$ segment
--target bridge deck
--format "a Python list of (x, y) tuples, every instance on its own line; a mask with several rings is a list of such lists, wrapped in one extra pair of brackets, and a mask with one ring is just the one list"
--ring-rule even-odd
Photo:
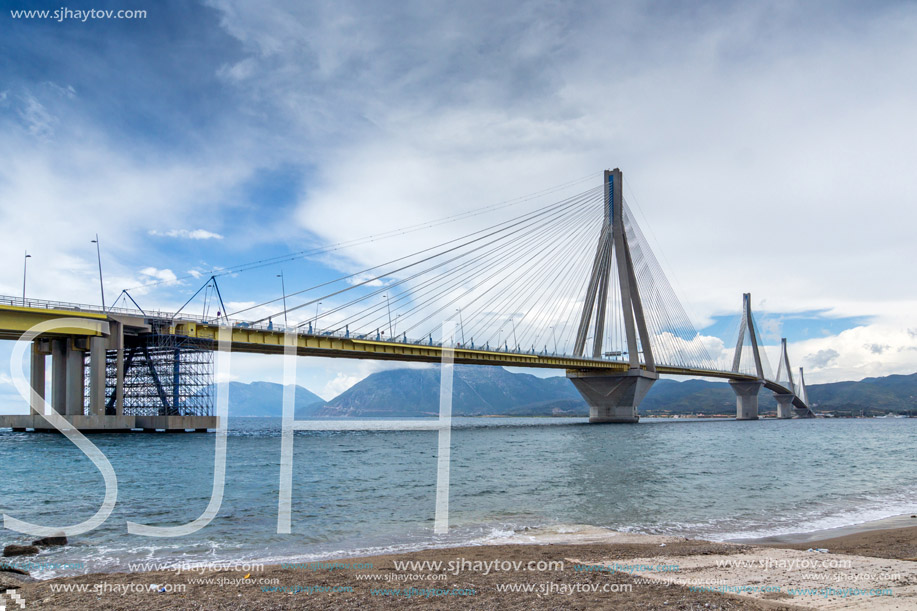
[[(161, 332), (212, 341), (215, 350), (220, 326), (214, 322), (194, 320), (158, 312), (154, 315), (147, 315), (135, 310), (104, 311), (90, 306), (33, 301), (15, 305), (12, 298), (1, 298), (9, 304), (0, 302), (0, 339), (17, 339), (32, 326), (40, 322), (63, 318), (99, 320), (141, 320)], [(435, 343), (386, 341), (321, 333), (313, 334), (296, 332), (297, 354), (303, 356), (388, 360), (435, 363), (441, 361), (443, 348)], [(626, 372), (630, 366), (625, 361), (579, 358), (557, 354), (521, 353), (459, 346), (454, 349), (454, 362), (461, 364), (591, 371)], [(231, 328), (231, 348), (234, 352), (265, 354), (283, 354), (285, 334), (283, 330), (250, 325), (239, 320)], [(657, 365), (658, 374), (754, 381), (756, 376), (736, 372)], [(52, 334), (57, 335), (93, 335), (92, 331), (64, 326)], [(790, 390), (773, 381), (764, 380), (765, 387), (774, 392), (793, 394)], [(804, 404), (797, 400), (797, 407), (805, 408)]]

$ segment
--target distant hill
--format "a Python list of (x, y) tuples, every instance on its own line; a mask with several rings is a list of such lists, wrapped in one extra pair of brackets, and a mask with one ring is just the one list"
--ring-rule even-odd
[[(563, 377), (539, 378), (529, 374), (516, 374), (499, 367), (459, 366), (454, 368), (453, 391), (453, 415), (460, 416), (493, 415), (573, 414), (580, 415), (587, 412), (587, 408), (572, 384)], [(369, 376), (326, 404), (316, 414), (323, 417), (405, 417), (438, 415), (439, 409), (440, 368), (402, 369), (379, 372)]]
[[(282, 417), (282, 403), (283, 385), (269, 382), (255, 382), (251, 383), (229, 382), (229, 416), (234, 417)], [(313, 417), (318, 409), (325, 403), (323, 399), (302, 386), (297, 386), (295, 397), (295, 417), (299, 419)]]
[[(865, 379), (857, 382), (840, 382), (808, 385), (809, 399), (816, 411), (827, 411), (839, 413), (886, 413), (890, 411), (904, 413), (913, 410), (917, 415), (917, 373)], [(641, 405), (641, 411), (648, 412), (681, 414), (688, 413), (733, 413), (735, 409), (735, 396), (726, 382), (711, 382), (703, 380), (688, 380), (680, 382), (672, 379), (661, 379), (653, 387)], [(759, 396), (759, 412), (776, 411), (776, 403), (771, 392), (762, 391)]]
[[(539, 378), (530, 374), (512, 373), (500, 367), (462, 366), (455, 366), (453, 385), (453, 415), (460, 416), (504, 415), (531, 416), (588, 416), (588, 408), (570, 381), (562, 376)], [(439, 367), (426, 369), (401, 369), (384, 371), (371, 375), (328, 402), (301, 386), (297, 387), (295, 417), (299, 419), (319, 417), (403, 417), (436, 416), (439, 409)], [(864, 379), (860, 381), (810, 385), (808, 394), (817, 411), (851, 414), (917, 411), (917, 374)], [(663, 378), (656, 382), (640, 406), (641, 414), (735, 414), (735, 396), (726, 382)], [(236, 417), (278, 417), (282, 415), (282, 385), (265, 382), (244, 383), (230, 382), (230, 415)], [(759, 396), (760, 412), (773, 412), (777, 408), (771, 392), (763, 391)]]
[(864, 379), (857, 382), (840, 382), (809, 386), (809, 394), (811, 401), (817, 405), (818, 409), (831, 409), (839, 411), (857, 411), (866, 409), (901, 412), (913, 411), (917, 415), (917, 373), (908, 375), (895, 375)]
[[(540, 378), (527, 374), (512, 373), (500, 367), (455, 366), (453, 414), (459, 416), (494, 415), (588, 415), (588, 408), (570, 381), (563, 376)], [(439, 407), (439, 368), (390, 370), (373, 374), (325, 404), (312, 406), (316, 417), (404, 417), (437, 415)], [(810, 399), (819, 411), (829, 411), (855, 413), (917, 410), (917, 374), (865, 379), (859, 382), (841, 382), (808, 386)], [(640, 406), (641, 414), (735, 414), (735, 396), (728, 383), (702, 380), (678, 380), (663, 378), (655, 384)], [(777, 411), (772, 393), (764, 390), (759, 396), (760, 412)]]

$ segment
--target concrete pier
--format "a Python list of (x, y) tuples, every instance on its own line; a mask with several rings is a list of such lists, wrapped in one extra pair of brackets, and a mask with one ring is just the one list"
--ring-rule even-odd
[(794, 407), (793, 402), (795, 398), (795, 394), (779, 394), (775, 393), (774, 396), (777, 402), (777, 417), (780, 419), (788, 419), (793, 417), (794, 411)]
[[(153, 432), (157, 431), (174, 432), (194, 431), (199, 432), (216, 429), (216, 418), (212, 416), (127, 416), (65, 415), (65, 420), (83, 433), (112, 433), (136, 431)], [(0, 427), (11, 428), (16, 431), (57, 432), (41, 415), (2, 415), (0, 419)]]
[[(71, 426), (85, 433), (104, 433), (138, 431), (162, 431), (173, 432), (214, 430), (218, 424), (215, 416), (200, 414), (209, 412), (207, 394), (195, 404), (195, 389), (203, 386), (212, 374), (206, 359), (199, 356), (190, 366), (198, 368), (189, 374), (194, 385), (188, 391), (184, 376), (188, 353), (194, 355), (210, 349), (208, 344), (183, 348), (180, 342), (168, 342), (165, 349), (174, 361), (163, 358), (164, 349), (158, 343), (144, 344), (143, 335), (152, 336), (152, 328), (142, 319), (109, 317), (107, 333), (82, 335), (78, 334), (35, 338), (31, 343), (29, 383), (37, 396), (29, 399), (29, 414), (0, 416), (0, 428), (10, 428), (17, 431), (54, 432), (58, 431), (45, 417), (47, 355), (51, 356), (51, 378), (50, 408)], [(125, 379), (129, 372), (136, 377), (138, 370), (143, 373), (149, 371), (159, 391), (154, 398), (144, 396), (145, 389), (126, 388)], [(129, 336), (130, 348), (126, 347), (125, 334)], [(190, 406), (183, 403), (189, 396), (191, 400)], [(133, 401), (126, 411), (124, 403)], [(151, 352), (160, 360), (150, 359)], [(134, 356), (142, 352), (142, 360)], [(182, 348), (191, 351), (182, 355)], [(156, 366), (162, 374), (157, 377)], [(166, 379), (169, 385), (159, 383)]]
[(116, 351), (116, 368), (115, 401), (114, 409), (110, 411), (106, 411), (106, 415), (112, 415), (123, 416), (124, 402), (125, 351), (124, 332), (124, 324), (120, 321), (112, 321), (110, 324), (110, 348)]
[(639, 370), (632, 370), (623, 374), (611, 375), (600, 373), (595, 374), (576, 371), (568, 371), (567, 376), (586, 401), (590, 408), (589, 423), (635, 423), (639, 421), (638, 406), (658, 377), (658, 374)]
[(43, 413), (44, 409), (44, 405), (42, 401), (45, 397), (46, 369), (46, 353), (43, 351), (49, 347), (48, 342), (33, 341), (32, 345), (30, 369), (30, 386), (38, 395), (39, 401), (30, 400), (30, 414), (37, 414)]
[(737, 420), (758, 420), (758, 393), (765, 383), (762, 381), (740, 381), (730, 380), (729, 383), (737, 398)]
[(101, 337), (93, 337), (89, 339), (90, 347), (90, 369), (89, 410), (89, 414), (95, 416), (105, 416), (105, 389), (106, 367), (106, 346), (108, 339)]
[(51, 358), (52, 362), (51, 383), (51, 401), (52, 407), (58, 414), (66, 414), (66, 404), (65, 400), (67, 392), (66, 375), (66, 360), (67, 348), (69, 341), (67, 338), (58, 338), (51, 341)]
[(67, 342), (65, 362), (66, 370), (65, 374), (66, 384), (65, 415), (83, 415), (85, 381), (84, 360), (83, 351), (75, 349), (74, 341)]

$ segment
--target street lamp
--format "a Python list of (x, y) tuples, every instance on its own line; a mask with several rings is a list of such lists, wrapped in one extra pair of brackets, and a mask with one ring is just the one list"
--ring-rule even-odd
[(457, 308), (456, 311), (458, 312), (460, 320), (460, 323), (462, 342), (463, 347), (465, 344), (464, 328), (463, 323), (462, 317), (461, 308)]
[(103, 312), (106, 308), (105, 306), (104, 289), (102, 271), (100, 251), (100, 244), (98, 235), (97, 233), (95, 239), (90, 242), (95, 243), (97, 247), (97, 256), (99, 269), (100, 283), (100, 289), (102, 301), (102, 306)]
[(516, 335), (516, 331), (514, 318), (511, 318), (513, 334), (514, 342), (517, 352), (518, 350), (518, 341)]
[(554, 345), (555, 349), (554, 353), (557, 354), (558, 349), (557, 345), (557, 341), (555, 331), (553, 326), (549, 328), (551, 328), (553, 340), (554, 340)]
[(27, 260), (32, 257), (25, 250), (24, 259), (23, 284), (23, 293), (22, 295), (23, 307), (25, 307), (26, 299), (26, 280), (27, 264)]
[(393, 334), (392, 321), (390, 305), (390, 299), (387, 293), (383, 296), (385, 297), (388, 311), (389, 330), (390, 338), (391, 340), (394, 336)]
[(314, 330), (316, 335), (318, 332), (317, 321), (318, 317), (319, 307), (323, 302), (319, 301), (321, 302), (316, 303), (315, 320)]
[(284, 312), (283, 311), (284, 317), (284, 324), (286, 329), (287, 323), (287, 309), (285, 297), (285, 287), (283, 271), (281, 269), (281, 273), (276, 276), (281, 279), (282, 287), (283, 304)]

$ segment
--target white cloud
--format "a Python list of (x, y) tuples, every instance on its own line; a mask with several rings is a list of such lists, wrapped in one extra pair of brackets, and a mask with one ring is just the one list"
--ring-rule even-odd
[(813, 354), (805, 355), (804, 359), (813, 369), (817, 370), (826, 368), (837, 361), (840, 353), (833, 349), (822, 349)]
[(238, 373), (230, 372), (229, 374), (225, 374), (221, 372), (216, 372), (213, 377), (215, 383), (231, 382), (242, 381), (242, 379)]
[(893, 374), (909, 374), (917, 372), (917, 337), (909, 331), (908, 324), (914, 324), (910, 319), (883, 318), (878, 321), (848, 329), (835, 335), (798, 342), (790, 342), (788, 346), (791, 364), (795, 367), (804, 366), (807, 383), (818, 383), (842, 380), (856, 380)]
[(214, 239), (221, 240), (225, 237), (220, 234), (201, 229), (190, 230), (184, 229), (178, 229), (166, 231), (150, 230), (148, 235), (196, 240), (203, 240)]
[[(192, 217), (207, 209), (207, 205), (249, 173), (228, 160), (201, 160), (191, 165), (179, 156), (155, 162), (143, 159), (144, 151), (123, 151), (119, 143), (108, 139), (102, 126), (88, 125), (79, 116), (58, 129), (51, 138), (37, 139), (24, 130), (9, 127), (0, 143), (0, 201), (17, 203), (0, 207), (0, 225), (20, 228), (0, 244), (0, 260), (20, 260), (25, 249), (31, 254), (28, 271), (28, 289), (31, 296), (86, 303), (98, 302), (98, 268), (95, 249), (89, 240), (99, 233), (107, 294), (146, 283), (150, 279), (136, 273), (128, 263), (133, 259), (148, 259), (157, 254), (137, 237), (149, 234), (150, 210), (156, 210), (157, 219), (173, 216)], [(0, 277), (0, 294), (15, 294), (21, 291), (21, 267), (11, 266)]]
[(57, 117), (53, 116), (34, 96), (26, 95), (24, 102), (24, 106), (20, 109), (19, 114), (26, 126), (28, 131), (32, 136), (39, 137), (46, 137), (52, 135), (58, 122)]
[(321, 391), (316, 393), (320, 396), (329, 400), (339, 395), (366, 377), (358, 374), (347, 374), (342, 372), (338, 372), (333, 379), (329, 381), (322, 387)]
[(368, 287), (380, 287), (384, 285), (381, 279), (377, 279), (374, 275), (367, 273), (360, 273), (355, 275), (351, 276), (346, 279), (346, 282), (351, 285), (360, 285)]
[(146, 267), (148, 268), (141, 269), (139, 273), (147, 278), (161, 281), (167, 283), (174, 283), (177, 281), (177, 277), (173, 271), (169, 269), (158, 269), (154, 267)]

